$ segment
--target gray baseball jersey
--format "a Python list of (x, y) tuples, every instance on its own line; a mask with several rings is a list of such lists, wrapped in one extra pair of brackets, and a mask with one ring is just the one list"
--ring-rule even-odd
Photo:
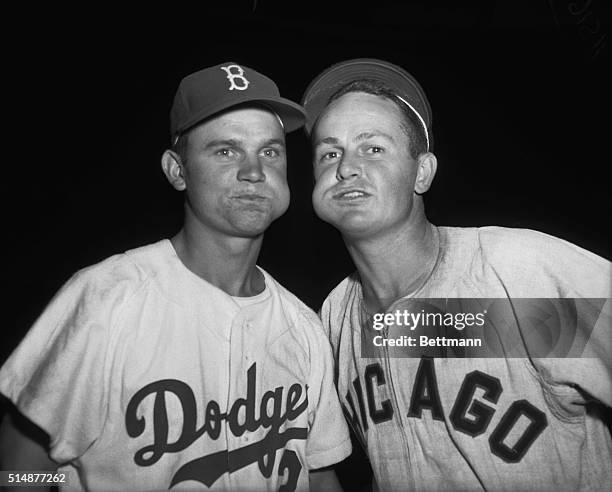
[(350, 454), (350, 440), (333, 382), (331, 348), (315, 314), (264, 271), (266, 290), (252, 298), (233, 298), (189, 271), (177, 256), (169, 240), (165, 240), (108, 259), (75, 275), (60, 291), (0, 371), (0, 391), (14, 402), (21, 412), (51, 435), (51, 456), (68, 475), (69, 489), (112, 490), (210, 489), (215, 490), (308, 490), (308, 471), (333, 464)]
[(603, 307), (591, 337), (596, 356), (587, 358), (396, 358), (385, 356), (361, 357), (363, 308), (361, 284), (357, 275), (348, 276), (328, 296), (321, 309), (322, 322), (329, 333), (337, 363), (337, 387), (346, 414), (369, 455), (378, 486), (383, 490), (604, 490), (612, 483), (612, 440), (604, 423), (586, 403), (592, 400), (612, 407), (612, 330), (610, 324), (611, 263), (572, 244), (538, 232), (491, 227), (481, 228), (439, 228), (441, 252), (431, 277), (413, 298), (603, 298)]

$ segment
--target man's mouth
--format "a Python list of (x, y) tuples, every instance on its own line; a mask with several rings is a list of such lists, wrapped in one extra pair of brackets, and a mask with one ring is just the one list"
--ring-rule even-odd
[(333, 195), (333, 199), (338, 200), (345, 201), (349, 201), (363, 199), (371, 196), (370, 194), (362, 190), (356, 189), (347, 189), (349, 190), (344, 190)]
[(232, 196), (232, 198), (240, 200), (251, 201), (263, 201), (267, 199), (267, 197), (263, 195), (255, 194), (238, 194), (240, 195), (236, 195)]

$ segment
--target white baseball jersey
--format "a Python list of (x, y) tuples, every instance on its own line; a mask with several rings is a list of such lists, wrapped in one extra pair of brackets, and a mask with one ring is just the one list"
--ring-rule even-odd
[(168, 239), (112, 257), (78, 273), (62, 288), (0, 371), (0, 391), (14, 402), (21, 412), (51, 435), (50, 455), (68, 475), (69, 489), (108, 490), (295, 490), (309, 489), (308, 471), (336, 463), (351, 453), (350, 439), (334, 386), (331, 348), (315, 314), (264, 271), (266, 289), (252, 298), (234, 298), (195, 275), (182, 264)]
[(322, 305), (321, 316), (331, 338), (338, 369), (338, 391), (346, 413), (368, 453), (380, 490), (605, 490), (612, 484), (612, 442), (606, 425), (584, 404), (593, 399), (612, 407), (612, 331), (610, 313), (611, 266), (608, 261), (564, 241), (534, 231), (499, 228), (439, 228), (441, 253), (431, 276), (414, 298), (606, 298), (591, 340), (598, 357), (565, 359), (493, 358), (394, 358), (383, 355), (371, 358), (361, 358), (362, 290), (357, 274), (349, 276), (333, 290)]

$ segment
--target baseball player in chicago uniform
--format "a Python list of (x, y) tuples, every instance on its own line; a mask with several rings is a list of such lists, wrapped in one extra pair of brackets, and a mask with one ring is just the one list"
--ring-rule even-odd
[[(432, 184), (438, 162), (433, 152), (432, 113), (423, 89), (409, 73), (394, 64), (374, 59), (353, 59), (334, 65), (313, 79), (302, 100), (307, 113), (306, 129), (312, 139), (315, 185), (312, 199), (316, 213), (339, 230), (357, 270), (342, 281), (324, 301), (320, 315), (332, 342), (338, 375), (338, 391), (347, 416), (369, 456), (378, 488), (385, 490), (604, 490), (612, 482), (612, 443), (609, 432), (596, 410), (612, 405), (612, 341), (610, 321), (611, 265), (608, 261), (567, 242), (536, 231), (493, 227), (471, 228), (439, 227), (427, 221), (422, 196)], [(423, 352), (418, 356), (398, 357), (384, 344), (373, 352), (363, 352), (375, 327), (371, 319), (397, 326), (396, 309), (424, 299), (465, 299), (498, 299), (515, 308), (524, 300), (543, 299), (542, 305), (560, 298), (588, 308), (578, 313), (578, 322), (590, 317), (589, 356), (573, 358), (534, 356), (534, 344), (525, 327), (529, 320), (516, 314), (508, 318), (508, 326), (524, 356), (445, 358)]]
[[(276, 83), (252, 69), (229, 62), (194, 72), (181, 81), (170, 112), (172, 148), (164, 152), (161, 166), (170, 184), (185, 195), (183, 227), (176, 236), (111, 257), (74, 275), (60, 290), (0, 371), (0, 391), (15, 405), (17, 414), (3, 422), (1, 445), (3, 470), (58, 469), (64, 488), (76, 490), (159, 490), (164, 489), (259, 490), (334, 490), (339, 484), (329, 467), (351, 453), (350, 438), (333, 383), (331, 347), (316, 315), (256, 264), (265, 229), (288, 209), (289, 199), (286, 171), (285, 134), (304, 125), (303, 108), (280, 96)], [(18, 421), (26, 418), (48, 434), (48, 450), (22, 433)]]

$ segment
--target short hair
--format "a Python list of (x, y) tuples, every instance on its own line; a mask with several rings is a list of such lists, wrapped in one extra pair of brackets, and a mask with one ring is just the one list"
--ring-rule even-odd
[(411, 108), (400, 99), (392, 88), (379, 80), (364, 78), (347, 83), (334, 93), (329, 99), (326, 106), (335, 100), (348, 93), (355, 92), (361, 92), (386, 98), (396, 104), (402, 114), (404, 121), (401, 125), (403, 130), (407, 136), (409, 141), (409, 154), (413, 159), (417, 159), (420, 154), (428, 151), (427, 138), (424, 127), (418, 117)]
[(185, 164), (187, 160), (187, 156), (188, 142), (189, 134), (191, 129), (188, 129), (180, 134), (175, 140), (174, 144), (172, 146), (171, 150), (175, 152), (179, 156), (182, 163)]

